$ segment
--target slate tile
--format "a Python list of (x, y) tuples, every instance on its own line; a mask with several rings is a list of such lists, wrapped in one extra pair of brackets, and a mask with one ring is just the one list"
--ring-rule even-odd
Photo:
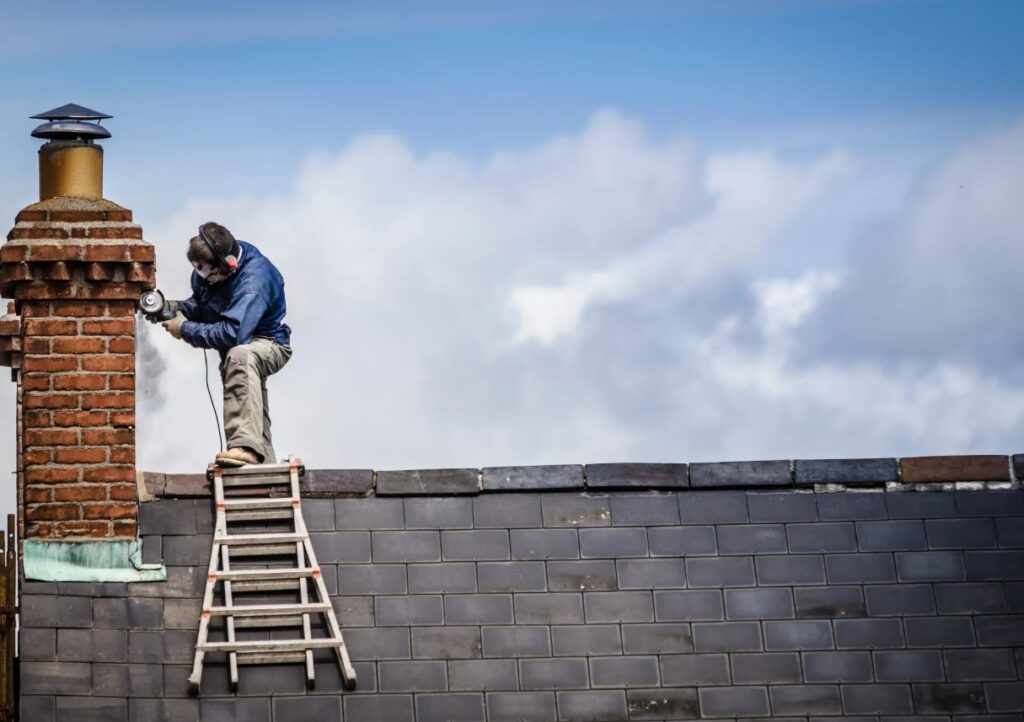
[(382, 626), (414, 626), (437, 625), (443, 624), (444, 620), (442, 597), (438, 595), (416, 595), (412, 596), (381, 596), (374, 599), (374, 613), (376, 622)]
[(896, 570), (891, 553), (858, 553), (856, 554), (831, 554), (825, 555), (826, 568), (829, 582), (833, 584), (896, 582)]
[(897, 461), (893, 458), (865, 458), (855, 459), (796, 460), (794, 464), (795, 470), (795, 481), (798, 486), (831, 483), (850, 485), (874, 485), (898, 481)]
[(895, 493), (885, 493), (885, 497), (889, 518), (894, 519), (902, 519), (915, 518), (919, 519), (956, 517), (957, 513), (954, 495), (946, 492), (931, 492), (907, 491)]
[(901, 477), (904, 483), (926, 483), (968, 481), (1009, 481), (1009, 460), (1007, 456), (987, 455), (963, 455), (961, 456), (938, 456), (906, 457), (900, 459)]
[(865, 552), (926, 550), (929, 546), (926, 542), (925, 527), (921, 520), (891, 520), (889, 521), (878, 521), (856, 522), (857, 537), (860, 550)]
[(796, 653), (748, 653), (731, 655), (733, 682), (738, 685), (743, 684), (774, 684), (801, 683), (800, 660), (800, 655)]
[(625, 622), (654, 622), (653, 599), (651, 593), (646, 591), (623, 591), (621, 592), (588, 592), (583, 594), (584, 600), (585, 617), (587, 623)]
[[(350, 656), (354, 660), (362, 661), (367, 660), (410, 659), (410, 630), (404, 627), (356, 628), (346, 627), (343, 632)], [(421, 631), (425, 633), (433, 632), (434, 628), (424, 628), (413, 632)]]
[(335, 522), (334, 501), (329, 499), (303, 499), (301, 512), (308, 531), (333, 531)]
[(792, 478), (789, 460), (755, 461), (696, 463), (690, 465), (690, 486), (694, 488), (721, 487), (748, 487), (791, 486)]
[(187, 536), (164, 536), (162, 542), (162, 548), (165, 566), (195, 566), (206, 565), (209, 561), (212, 543), (212, 535), (206, 534), (195, 534)]
[(372, 469), (308, 469), (304, 476), (300, 478), (300, 489), (304, 499), (308, 496), (335, 496), (345, 494), (353, 494), (364, 496), (373, 489), (374, 473)]
[(364, 499), (338, 499), (334, 500), (335, 523), (338, 530), (399, 530), (404, 528), (404, 504), (402, 499), (391, 499), (368, 498)]
[(659, 685), (659, 665), (657, 656), (617, 656), (613, 657), (594, 657), (589, 660), (591, 684), (592, 688), (627, 687), (653, 687)]
[(917, 682), (944, 681), (944, 673), (941, 652), (937, 651), (913, 650), (874, 652), (874, 662), (876, 678), (879, 682)]
[(1024, 612), (1024, 582), (1005, 582), (1004, 587), (1008, 611), (1015, 612)]
[[(623, 651), (619, 625), (611, 624), (606, 625), (589, 624), (583, 625), (551, 626), (551, 645), (552, 653), (556, 656), (591, 656), (615, 654), (621, 655)], [(630, 627), (635, 625), (625, 625)]]
[(702, 688), (698, 690), (700, 705), (703, 717), (710, 718), (769, 715), (769, 703), (766, 687), (735, 687), (733, 688)]
[(626, 690), (629, 720), (661, 720), (665, 719), (678, 720), (698, 719), (700, 717), (699, 702), (696, 689), (689, 688), (685, 689), (634, 689)]
[(970, 618), (964, 617), (931, 618), (927, 617), (920, 618), (909, 618), (904, 621), (908, 646), (913, 647), (952, 647), (975, 646), (974, 632)]
[(679, 494), (680, 517), (683, 524), (708, 524), (747, 523), (749, 519), (746, 494), (744, 492), (710, 491), (699, 491), (683, 492)]
[(714, 526), (677, 526), (675, 527), (653, 527), (647, 529), (650, 556), (704, 556), (717, 554), (717, 544)]
[(412, 629), (412, 656), (416, 659), (463, 659), (478, 658), (482, 657), (481, 628), (476, 626), (447, 626), (443, 627), (425, 627)]
[(787, 552), (785, 527), (780, 524), (751, 524), (742, 526), (736, 525), (722, 525), (717, 527), (717, 533), (719, 553), (723, 555), (763, 554)]
[(619, 590), (648, 589), (681, 588), (685, 586), (685, 573), (683, 559), (621, 559), (616, 562)]
[(699, 558), (687, 559), (685, 564), (687, 577), (690, 587), (696, 588), (707, 587), (713, 587), (717, 588), (726, 587), (753, 586), (755, 579), (753, 561), (751, 557), (732, 557), (730, 558)]
[(837, 586), (820, 588), (802, 588), (794, 589), (794, 594), (797, 618), (846, 618), (863, 617), (866, 613), (866, 608), (861, 588), (854, 586)]
[(202, 599), (169, 599), (164, 601), (164, 615), (163, 626), (167, 629), (188, 629), (193, 630), (198, 629), (199, 621), (202, 610)]
[(596, 529), (580, 529), (579, 534), (580, 553), (583, 558), (617, 558), (640, 557), (648, 556), (648, 548), (645, 528), (611, 528), (603, 529)]
[(484, 491), (527, 491), (531, 490), (581, 488), (584, 486), (584, 471), (582, 465), (542, 465), (537, 466), (488, 467), (482, 470), (482, 486)]
[(749, 492), (747, 496), (748, 506), (751, 522), (814, 522), (818, 520), (815, 494), (807, 492), (787, 491), (785, 492)]
[(608, 591), (615, 590), (617, 582), (615, 562), (610, 560), (588, 560), (586, 561), (550, 561), (546, 563), (547, 578), (548, 588), (552, 591)]
[(824, 522), (822, 523), (794, 524), (787, 524), (786, 529), (789, 551), (795, 553), (851, 552), (857, 550), (857, 540), (853, 524), (849, 522)]
[[(982, 646), (1004, 646), (1009, 645), (1024, 646), (1024, 618), (1019, 615), (979, 616), (974, 621), (977, 631), (978, 643)], [(964, 618), (954, 618), (947, 620), (951, 629), (950, 636), (959, 641), (965, 641), (970, 637), (967, 633), (971, 620)], [(965, 631), (953, 633), (954, 623), (959, 623), (955, 627), (963, 627)]]
[(55, 697), (51, 695), (44, 696), (27, 695), (22, 694), (20, 698), (20, 719), (36, 722), (55, 722)]
[(25, 628), (20, 630), (18, 641), (19, 657), (20, 661), (44, 661), (51, 662), (56, 660), (56, 629)]
[(557, 716), (555, 697), (554, 692), (496, 692), (486, 694), (486, 700), (488, 719), (492, 722), (556, 722)]
[(795, 617), (795, 609), (791, 590), (781, 588), (777, 589), (728, 589), (724, 590), (726, 616), (728, 620), (766, 619), (787, 619)]
[(834, 621), (834, 629), (836, 637), (837, 649), (881, 649), (906, 647), (901, 619), (839, 619)]
[[(322, 563), (365, 563), (371, 561), (371, 537), (369, 532), (362, 531), (346, 532), (336, 531), (328, 532), (310, 533), (310, 539), (317, 556), (318, 561)], [(373, 534), (403, 534), (403, 532), (373, 532)], [(375, 561), (390, 561), (386, 557)], [(207, 561), (210, 556), (207, 551)]]
[(549, 657), (552, 653), (552, 646), (547, 626), (520, 626), (517, 622), (517, 626), (487, 627), (481, 627), (483, 657)]
[(499, 528), (504, 529), (541, 527), (543, 523), (541, 508), (541, 494), (486, 494), (473, 498), (474, 527), (479, 528)]
[(343, 699), (344, 719), (362, 722), (411, 722), (415, 719), (413, 708), (413, 695), (346, 695)]
[(446, 561), (460, 561), (471, 560), (475, 561), (506, 560), (510, 559), (510, 549), (508, 532), (504, 530), (451, 531), (441, 531), (441, 538), (442, 558)]
[(996, 582), (979, 582), (975, 583), (941, 583), (933, 585), (936, 598), (938, 613), (944, 615), (967, 614), (999, 614), (1007, 611), (1007, 604), (1003, 584)]
[(163, 562), (162, 541), (162, 536), (140, 536), (140, 542), (142, 546), (142, 562), (145, 564), (160, 564)]
[(763, 631), (766, 650), (773, 651), (798, 650), (817, 650), (832, 649), (834, 645), (831, 623), (827, 620), (803, 620), (799, 621), (766, 621), (763, 625)]
[(56, 719), (60, 722), (67, 720), (74, 720), (78, 722), (127, 722), (128, 717), (127, 700), (107, 697), (82, 697), (60, 696), (56, 698)]
[(825, 570), (823, 557), (819, 555), (780, 555), (778, 556), (761, 556), (755, 557), (755, 565), (758, 584), (764, 586), (781, 585), (785, 586), (816, 585), (825, 584)]
[(406, 566), (399, 564), (346, 564), (339, 567), (337, 581), (339, 593), (344, 595), (373, 594), (403, 594), (407, 592)]
[(982, 713), (986, 711), (985, 704), (985, 695), (982, 685), (969, 683), (958, 683), (954, 684), (913, 684), (913, 695), (914, 703), (918, 713), (931, 714), (947, 714)]
[(472, 499), (467, 498), (408, 498), (404, 499), (405, 525), (407, 529), (467, 529), (473, 527)]
[(868, 616), (893, 616), (932, 615), (936, 613), (936, 608), (932, 586), (928, 584), (898, 584), (896, 585), (870, 585), (865, 587), (864, 591), (866, 599)]
[(683, 655), (665, 655), (660, 658), (662, 682), (664, 686), (693, 686), (702, 687), (727, 685), (731, 684), (731, 678), (728, 655), (722, 654), (687, 654)]
[(240, 673), (238, 695), (248, 697), (258, 697), (294, 694), (302, 694), (306, 687), (304, 665), (293, 665), (280, 666), (264, 665), (256, 665)]
[(479, 591), (484, 593), (497, 592), (535, 592), (546, 591), (546, 578), (545, 563), (541, 561), (535, 562), (482, 562), (477, 565), (477, 571)]
[(687, 621), (719, 621), (724, 619), (724, 609), (722, 592), (718, 590), (690, 590), (686, 591), (654, 591), (655, 618), (660, 622)]
[(450, 691), (483, 691), (506, 690), (515, 691), (518, 687), (517, 665), (514, 659), (495, 659), (489, 660), (455, 661), (448, 662), (448, 678)]
[(19, 664), (20, 674), (20, 694), (25, 695), (63, 695), (90, 694), (92, 685), (92, 667), (90, 663), (68, 662), (34, 662), (24, 661)]
[(678, 503), (674, 494), (658, 493), (622, 493), (613, 495), (610, 499), (612, 523), (616, 526), (653, 526), (678, 525), (680, 520)]
[(589, 686), (588, 667), (586, 658), (562, 658), (558, 659), (520, 659), (520, 685), (523, 690), (585, 689)]
[(864, 492), (846, 491), (844, 492), (817, 494), (819, 518), (822, 521), (849, 521), (887, 519), (886, 497), (888, 494), (877, 492)]
[(1009, 548), (1015, 548), (1024, 547), (1024, 518), (1015, 517), (995, 518), (996, 531), (998, 543), (1000, 547)]
[(92, 610), (91, 599), (83, 597), (46, 596), (24, 594), (21, 598), (19, 621), (22, 628), (40, 627), (85, 628), (92, 626)]
[(922, 581), (958, 581), (966, 579), (966, 574), (963, 553), (958, 551), (935, 551), (931, 552), (899, 552), (895, 553), (897, 570), (901, 581), (907, 582)]
[(871, 653), (864, 651), (843, 651), (839, 652), (823, 651), (807, 651), (802, 654), (805, 681), (811, 683), (834, 683), (869, 682), (873, 681)]
[(123, 630), (105, 630), (57, 629), (57, 659), (64, 661), (127, 662), (127, 633)]
[(693, 648), (693, 640), (689, 624), (671, 623), (658, 623), (656, 624), (622, 624), (621, 629), (623, 651), (627, 654), (643, 655), (648, 654), (676, 654), (692, 652)]
[(409, 592), (414, 594), (431, 593), (469, 593), (477, 591), (476, 566), (471, 562), (448, 562), (439, 564), (410, 564), (407, 568), (408, 584)]
[(1024, 516), (1024, 490), (1015, 490), (1001, 491), (987, 490), (985, 491), (966, 491), (954, 493), (958, 515), (963, 516)]
[[(198, 597), (202, 596), (206, 579), (204, 573), (201, 585), (196, 567), (181, 567), (170, 566), (166, 567), (167, 577), (166, 582), (136, 583), (128, 585), (130, 597), (158, 598), (162, 599), (169, 598)], [(207, 559), (203, 564), (204, 568), (208, 560), (209, 550), (207, 550)]]
[(773, 712), (778, 715), (841, 714), (842, 708), (839, 687), (832, 685), (805, 685), (801, 686), (779, 686), (769, 688)]
[(570, 624), (583, 623), (584, 617), (582, 593), (523, 593), (514, 595), (515, 624)]
[(693, 623), (692, 628), (694, 643), (695, 652), (728, 652), (761, 651), (762, 647), (759, 623), (752, 621), (742, 622), (706, 623)]
[(625, 692), (621, 690), (604, 690), (606, 691), (556, 692), (559, 719), (568, 722), (614, 722), (626, 719), (626, 703)]
[(1009, 649), (961, 649), (957, 650), (947, 650), (943, 652), (947, 677), (950, 682), (983, 682), (1015, 680), (1017, 676), (1013, 652)]
[(607, 496), (603, 495), (583, 494), (546, 494), (541, 499), (541, 509), (544, 519), (544, 526), (611, 526), (611, 503)]
[(334, 597), (331, 601), (337, 617), (342, 621), (343, 626), (372, 626), (374, 622), (374, 610), (373, 597), (368, 595), (346, 595)]
[(382, 471), (376, 471), (376, 492), (379, 496), (408, 495), (475, 494), (479, 492), (479, 471), (475, 469), (445, 469)]
[(445, 613), (445, 619), (448, 624), (464, 625), (475, 624), (513, 624), (513, 607), (512, 596), (508, 594), (470, 594), (468, 595), (448, 595), (444, 597)]
[(383, 661), (378, 663), (378, 685), (380, 693), (447, 691), (447, 678), (446, 665), (445, 661)]
[(957, 549), (992, 548), (996, 547), (995, 527), (992, 519), (976, 518), (946, 519), (929, 520), (925, 522), (929, 546), (933, 549)]
[[(372, 559), (374, 563), (393, 562), (424, 562), (441, 560), (439, 531), (374, 531), (369, 533), (372, 537)], [(357, 562), (361, 561), (370, 562), (369, 550), (367, 548), (366, 558), (332, 559), (335, 561)], [(366, 532), (351, 532), (347, 534), (362, 535)], [(338, 532), (331, 537), (339, 537), (344, 533)], [(356, 538), (357, 543), (362, 544), (362, 538)], [(344, 556), (338, 552), (335, 557)], [(319, 546), (316, 551), (320, 556)]]
[(192, 535), (197, 533), (196, 520), (197, 508), (195, 500), (162, 500), (140, 504), (138, 517), (140, 533), (150, 535)]
[(876, 714), (909, 714), (913, 712), (913, 705), (910, 692), (910, 686), (905, 684), (880, 684), (866, 685), (842, 685), (841, 692), (844, 711), (847, 715)]
[(580, 556), (578, 535), (576, 529), (526, 529), (526, 530), (510, 530), (511, 555), (513, 559), (520, 560), (547, 559), (576, 559)]
[(128, 631), (128, 662), (133, 663), (162, 663), (167, 664), (191, 662), (194, 656), (194, 649), (196, 634), (190, 630), (168, 630), (164, 631)]
[(415, 698), (416, 713), (418, 722), (477, 722), (484, 719), (484, 695), (477, 693), (450, 693), (448, 694), (418, 694)]
[(988, 705), (989, 712), (1019, 712), (1024, 711), (1024, 682), (994, 682), (983, 685)]
[(1002, 550), (998, 551), (968, 551), (964, 553), (968, 578), (972, 580), (1001, 580), (1024, 579), (1024, 550)]
[(610, 487), (675, 488), (685, 488), (688, 484), (687, 464), (639, 463), (606, 463), (604, 464), (588, 464), (585, 469), (587, 487), (602, 488)]
[(341, 699), (337, 697), (277, 697), (272, 700), (272, 705), (274, 718), (278, 720), (287, 720), (291, 722), (341, 722)]

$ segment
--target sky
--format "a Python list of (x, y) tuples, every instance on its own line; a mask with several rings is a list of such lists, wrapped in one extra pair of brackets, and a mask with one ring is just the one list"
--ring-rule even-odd
[[(269, 384), (277, 452), (299, 454), (311, 468), (410, 468), (622, 461), (695, 461), (1017, 452), (1024, 427), (1022, 288), (1024, 208), (1024, 4), (1014, 0), (717, 0), (713, 2), (314, 2), (2, 3), (0, 19), (0, 203), (10, 218), (35, 198), (37, 178), (33, 114), (71, 101), (109, 113), (104, 196), (131, 209), (158, 252), (158, 284), (173, 299), (189, 293), (185, 245), (199, 223), (216, 219), (267, 254), (285, 276), (295, 357)], [(200, 472), (219, 447), (204, 383), (203, 355), (153, 326), (140, 333), (139, 466), (152, 471)], [(13, 470), (13, 386), (0, 386), (0, 447)]]

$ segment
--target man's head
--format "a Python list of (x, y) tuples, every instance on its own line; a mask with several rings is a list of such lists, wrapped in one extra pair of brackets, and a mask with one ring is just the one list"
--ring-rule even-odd
[(208, 284), (213, 284), (223, 280), (234, 272), (234, 266), (240, 250), (237, 241), (228, 229), (214, 222), (207, 222), (199, 227), (199, 234), (190, 239), (186, 256), (199, 275), (203, 277)]

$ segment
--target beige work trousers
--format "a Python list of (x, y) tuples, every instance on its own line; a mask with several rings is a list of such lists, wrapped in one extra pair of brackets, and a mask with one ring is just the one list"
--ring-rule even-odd
[(224, 432), (228, 448), (247, 447), (262, 457), (265, 463), (277, 462), (272, 441), (266, 379), (281, 369), (291, 357), (292, 349), (267, 338), (256, 337), (251, 342), (230, 348), (220, 366), (224, 392), (223, 400)]

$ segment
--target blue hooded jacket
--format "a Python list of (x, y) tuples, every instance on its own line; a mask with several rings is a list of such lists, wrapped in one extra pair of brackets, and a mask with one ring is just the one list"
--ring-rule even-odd
[(194, 270), (191, 276), (192, 297), (177, 304), (186, 319), (181, 328), (182, 338), (194, 347), (217, 349), (223, 357), (230, 348), (250, 342), (256, 336), (271, 338), (281, 345), (290, 345), (290, 327), (282, 322), (286, 312), (283, 277), (275, 266), (253, 245), (239, 240), (240, 257), (236, 272), (221, 282), (210, 285)]

